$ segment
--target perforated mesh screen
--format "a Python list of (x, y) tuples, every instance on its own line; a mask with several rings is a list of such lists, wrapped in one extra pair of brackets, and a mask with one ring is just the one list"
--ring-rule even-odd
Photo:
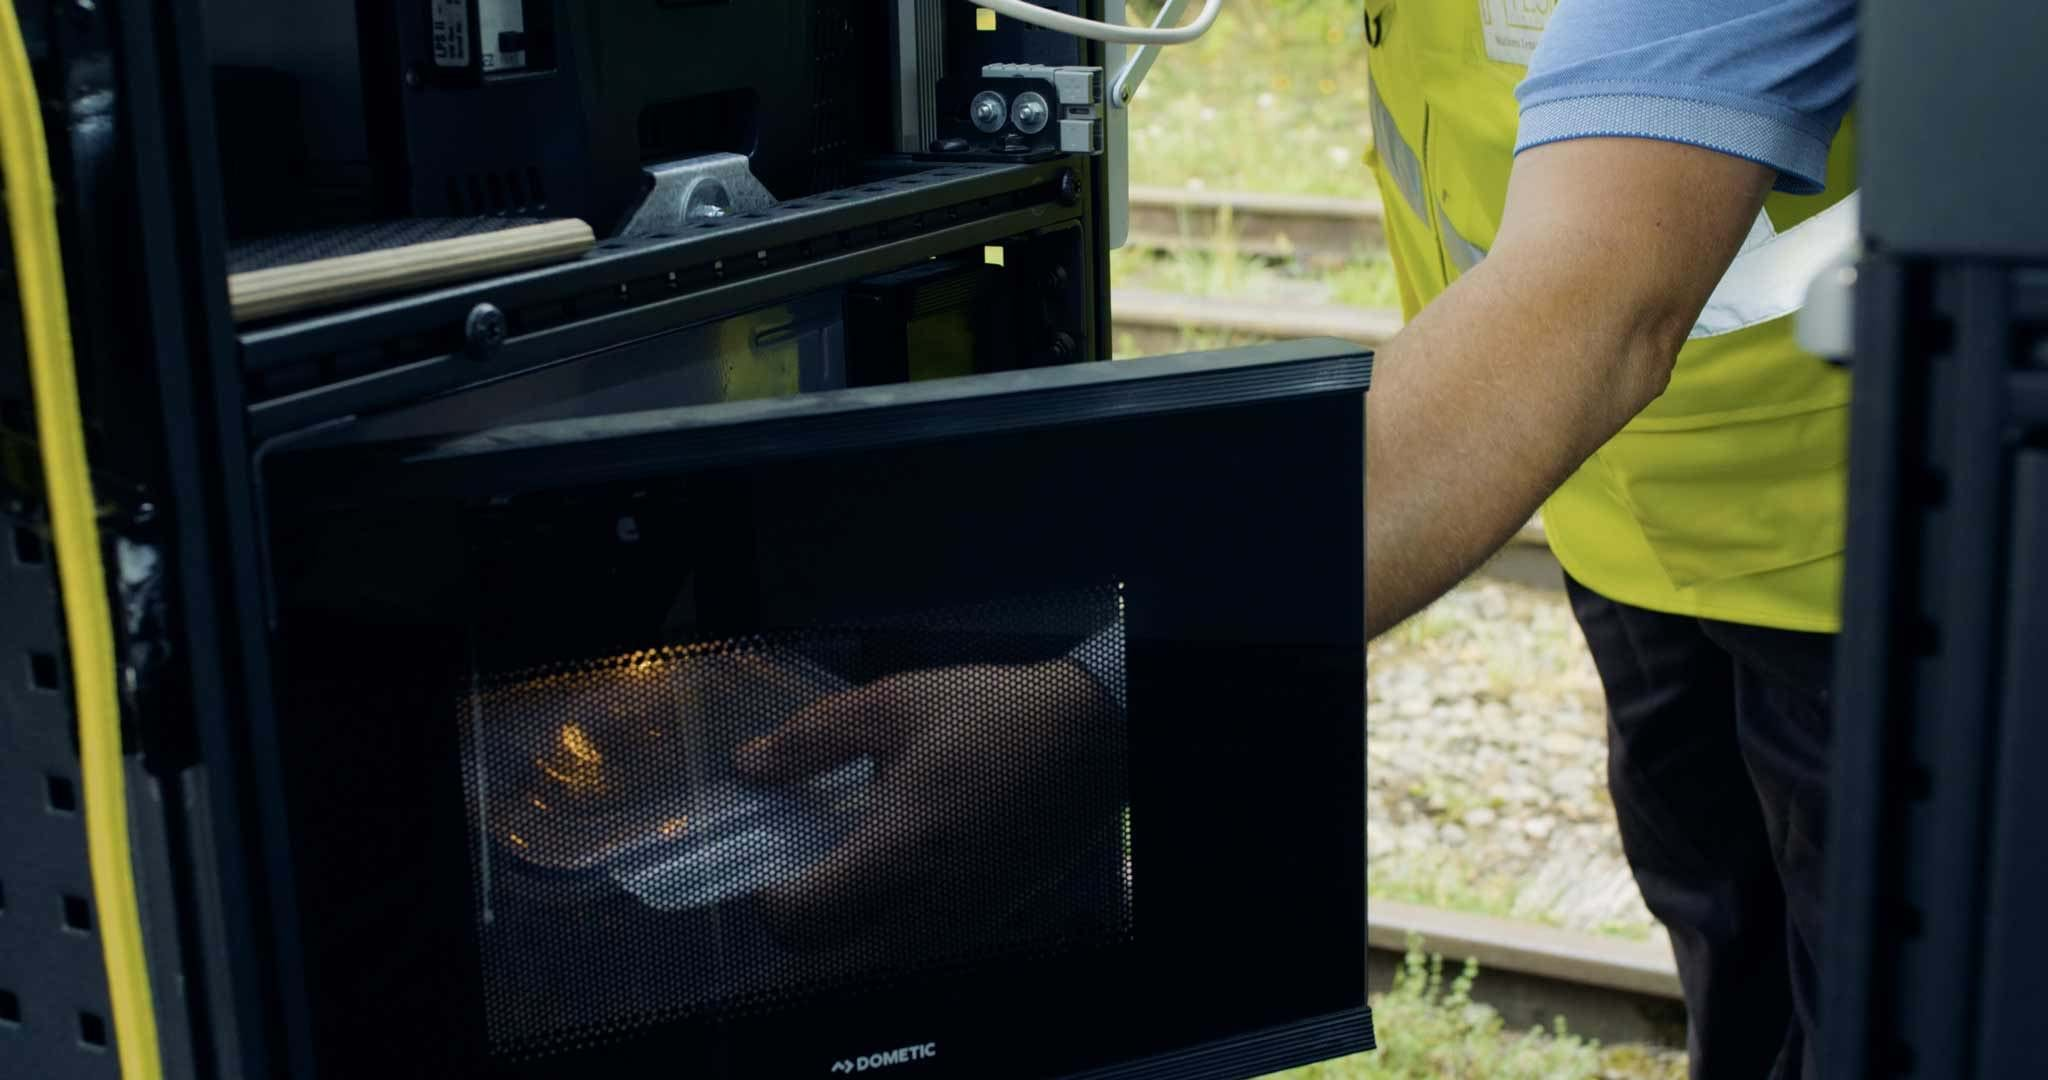
[(690, 645), (479, 679), (460, 709), (488, 1035), (494, 1053), (524, 1056), (607, 1038), (659, 1020), (763, 1006), (872, 978), (1010, 953), (1112, 941), (1130, 932), (1122, 593), (1107, 588), (782, 635)]

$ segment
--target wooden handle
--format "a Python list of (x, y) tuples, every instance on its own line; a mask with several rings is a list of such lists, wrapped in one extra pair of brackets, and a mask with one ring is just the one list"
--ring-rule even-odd
[(286, 266), (230, 274), (228, 284), (232, 315), (238, 323), (379, 294), (418, 288), (570, 258), (594, 246), (596, 237), (588, 223), (574, 219), (559, 219), (474, 235), (328, 258)]

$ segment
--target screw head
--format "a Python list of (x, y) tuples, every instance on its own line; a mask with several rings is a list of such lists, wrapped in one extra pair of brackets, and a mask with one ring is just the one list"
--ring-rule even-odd
[(474, 306), (465, 321), (465, 341), (473, 356), (482, 358), (497, 350), (505, 341), (509, 332), (508, 322), (503, 312), (494, 305), (484, 301)]

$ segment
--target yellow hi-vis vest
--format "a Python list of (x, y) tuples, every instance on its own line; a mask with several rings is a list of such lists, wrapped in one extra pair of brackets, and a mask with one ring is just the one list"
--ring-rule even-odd
[[(1848, 378), (1795, 345), (1792, 317), (1809, 282), (1855, 235), (1853, 118), (1831, 145), (1828, 191), (1809, 197), (1774, 194), (1680, 354), (1667, 390), (1578, 470), (1543, 506), (1544, 525), (1559, 562), (1579, 581), (1614, 600), (1669, 613), (1802, 631), (1838, 631), (1846, 490)], [(1513, 93), (1554, 0), (1365, 0), (1375, 146), (1368, 157), (1383, 197), (1386, 233), (1406, 317), (1411, 317), (1484, 256), (1500, 224), (1515, 145), (1519, 111)]]

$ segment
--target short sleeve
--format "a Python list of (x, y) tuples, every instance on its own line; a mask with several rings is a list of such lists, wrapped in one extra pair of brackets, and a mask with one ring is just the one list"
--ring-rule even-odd
[(1779, 172), (1778, 190), (1806, 194), (1825, 187), (1828, 149), (1855, 93), (1856, 0), (1559, 0), (1517, 93), (1521, 111), (1516, 151), (1572, 138), (1618, 136), (1660, 139), (1704, 147), (1758, 162)]

